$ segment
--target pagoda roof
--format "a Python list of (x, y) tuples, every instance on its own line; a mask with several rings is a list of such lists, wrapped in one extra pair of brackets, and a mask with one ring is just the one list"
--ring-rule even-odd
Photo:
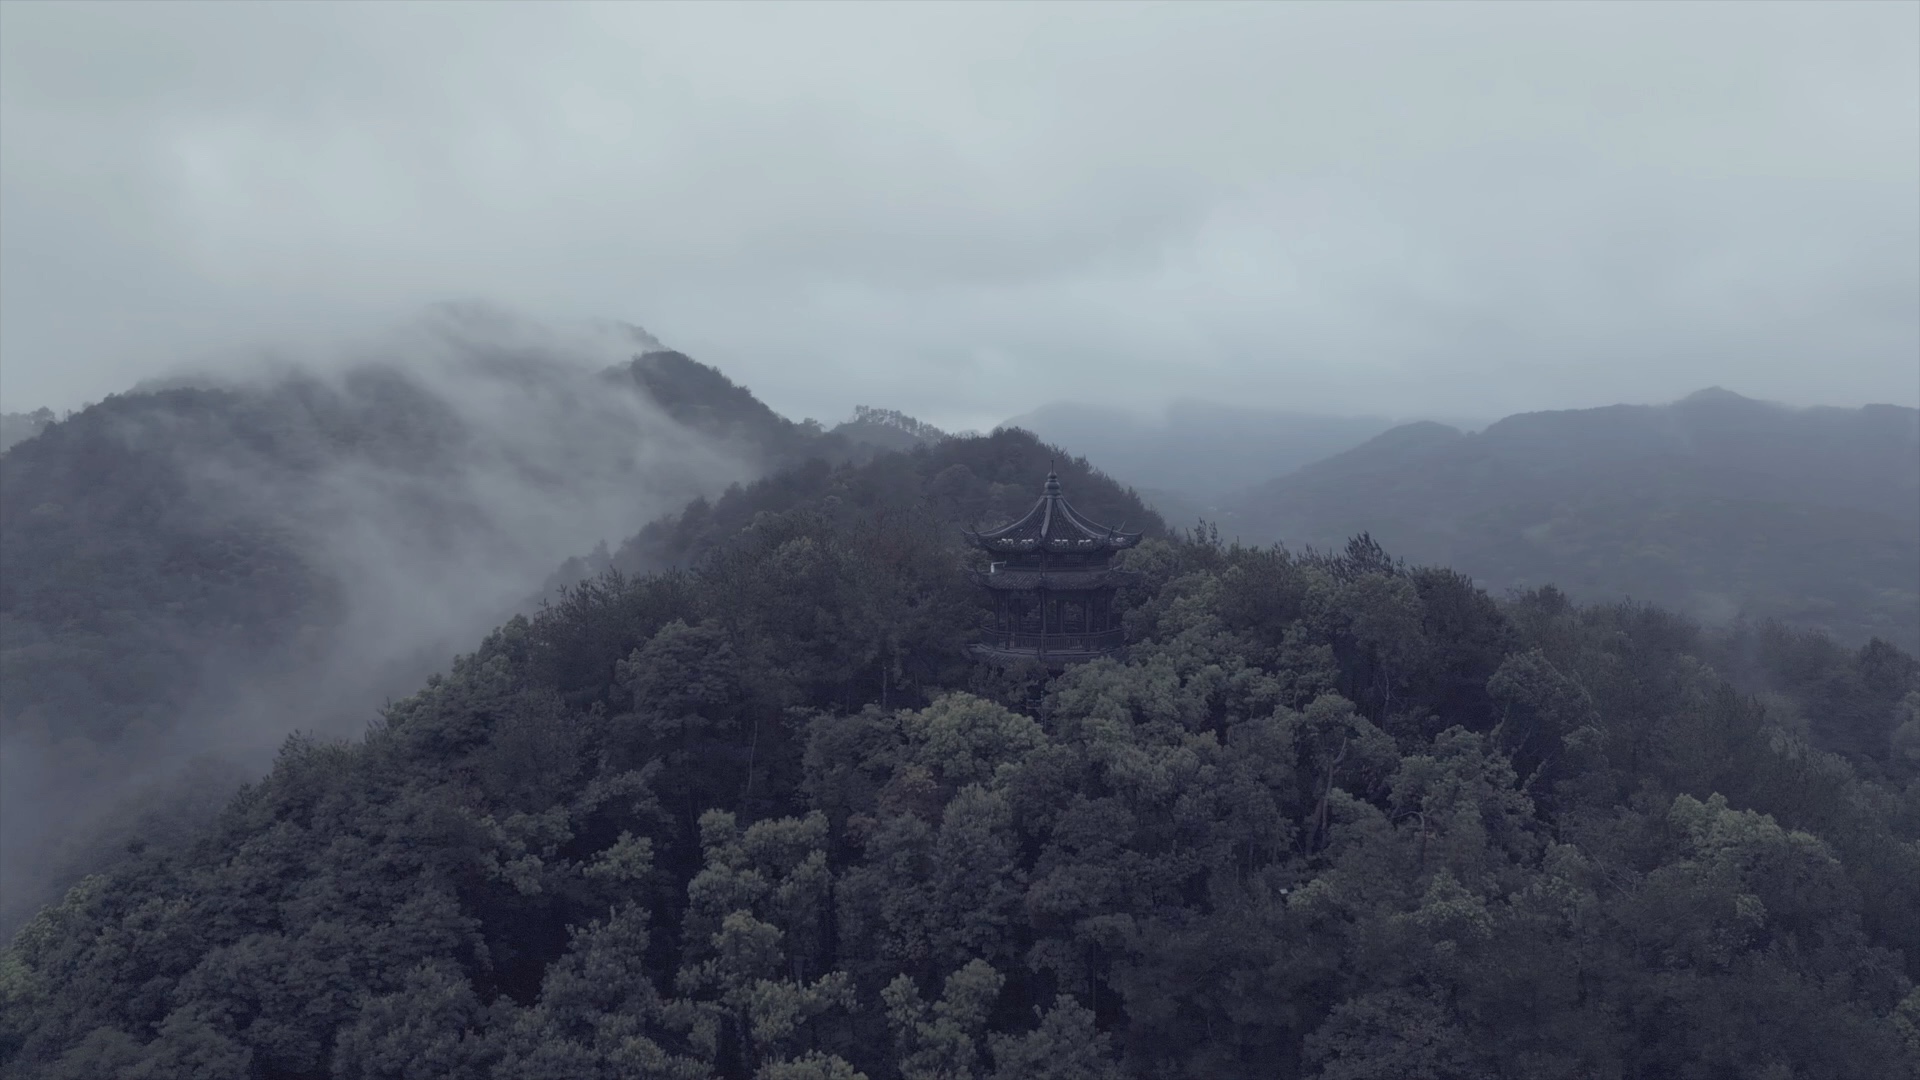
[(999, 529), (986, 532), (967, 531), (966, 536), (974, 546), (997, 554), (1034, 551), (1073, 552), (1116, 551), (1138, 545), (1143, 535), (1138, 532), (1127, 532), (1091, 521), (1078, 513), (1062, 496), (1057, 474), (1049, 471), (1041, 498), (1023, 517)]

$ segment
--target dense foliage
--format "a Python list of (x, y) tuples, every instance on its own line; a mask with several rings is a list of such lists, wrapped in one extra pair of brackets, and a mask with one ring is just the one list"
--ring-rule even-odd
[(834, 432), (891, 450), (911, 450), (918, 447), (935, 445), (948, 437), (947, 433), (932, 425), (896, 410), (857, 405), (852, 418), (833, 428)]
[[(1884, 643), (1855, 649), (1763, 624), (1720, 638), (1649, 606), (1578, 607), (1550, 588), (1497, 602), (1451, 570), (1401, 565), (1364, 537), (1332, 556), (1225, 546), (1210, 534), (1150, 541), (1127, 556), (1144, 583), (1126, 597), (1130, 654), (1058, 674), (971, 664), (962, 648), (978, 616), (950, 521), (995, 508), (1046, 449), (1009, 433), (743, 487), (632, 549), (692, 569), (584, 580), (535, 617), (512, 620), (349, 745), (301, 738), (192, 845), (144, 850), (42, 913), (0, 958), (0, 1068), (17, 1077), (713, 1077), (782, 1080), (1185, 1077), (1896, 1078), (1920, 1074), (1920, 664)], [(1092, 476), (1068, 479), (1075, 501), (1131, 499)]]
[(1715, 390), (1666, 406), (1624, 406), (1511, 416), (1472, 436), (1431, 422), (1398, 427), (1361, 446), (1265, 484), (1223, 507), (1222, 529), (1249, 542), (1334, 546), (1365, 530), (1408, 558), (1452, 566), (1497, 591), (1553, 584), (1582, 601), (1652, 600), (1708, 622), (1722, 623), (1740, 614), (1817, 629), (1856, 647), (1878, 636), (1911, 651), (1920, 649), (1920, 411), (1893, 406), (1790, 409)]

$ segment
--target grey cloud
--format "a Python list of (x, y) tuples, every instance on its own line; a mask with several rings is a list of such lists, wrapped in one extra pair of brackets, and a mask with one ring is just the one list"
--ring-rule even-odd
[(1670, 398), (1712, 382), (1794, 402), (1920, 401), (1920, 7), (1871, 4), (1759, 5), (27, 5), (0, 6), (0, 390), (9, 409), (98, 397), (194, 352), (249, 341), (297, 341), (450, 296), (485, 296), (551, 318), (631, 318), (751, 386), (784, 412), (834, 418), (866, 400), (955, 427), (984, 426), (1052, 397), (1146, 408), (1181, 396), (1341, 411), (1467, 413)]

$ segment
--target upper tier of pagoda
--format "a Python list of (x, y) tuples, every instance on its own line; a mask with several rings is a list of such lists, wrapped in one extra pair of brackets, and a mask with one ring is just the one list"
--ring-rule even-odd
[(1026, 515), (1002, 528), (988, 532), (966, 531), (966, 537), (971, 544), (992, 554), (1060, 553), (1108, 554), (1138, 545), (1142, 533), (1131, 533), (1093, 522), (1076, 512), (1062, 496), (1057, 474), (1049, 472), (1041, 498)]

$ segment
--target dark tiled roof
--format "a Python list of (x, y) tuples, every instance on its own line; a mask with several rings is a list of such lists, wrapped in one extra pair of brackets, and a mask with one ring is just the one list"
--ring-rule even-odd
[(1079, 514), (1062, 497), (1057, 474), (1049, 472), (1040, 500), (1025, 516), (1001, 528), (987, 532), (967, 532), (967, 538), (977, 547), (996, 553), (1034, 551), (1069, 552), (1114, 551), (1132, 547), (1140, 542), (1142, 533), (1129, 533), (1090, 521)]

